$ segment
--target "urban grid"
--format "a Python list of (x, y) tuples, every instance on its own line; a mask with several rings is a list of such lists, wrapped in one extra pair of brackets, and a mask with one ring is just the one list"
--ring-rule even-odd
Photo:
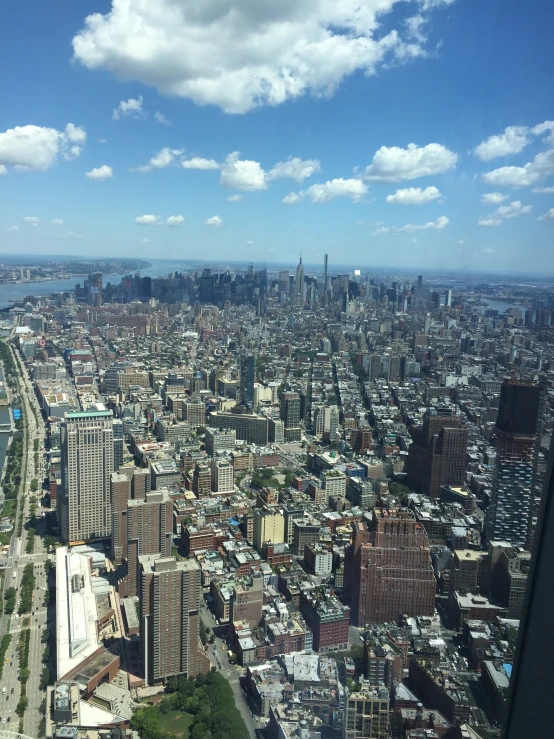
[[(297, 269), (200, 268), (152, 278), (129, 273), (118, 284), (106, 283), (100, 267), (69, 291), (15, 301), (0, 319), (1, 403), (11, 411), (0, 432), (10, 435), (2, 481), (1, 556), (0, 727), (24, 736), (75, 739), (189, 737), (167, 727), (180, 721), (192, 739), (251, 736), (281, 739), (474, 739), (500, 736), (537, 530), (554, 419), (554, 292), (512, 281), (338, 271), (325, 254), (323, 265), (298, 264)], [(34, 268), (13, 273), (29, 280)]]

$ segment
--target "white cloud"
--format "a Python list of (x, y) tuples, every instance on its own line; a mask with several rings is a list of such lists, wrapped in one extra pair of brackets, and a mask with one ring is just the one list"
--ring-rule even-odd
[(533, 188), (533, 192), (537, 193), (548, 194), (554, 194), (554, 186), (549, 186), (545, 187), (539, 187)]
[(439, 216), (435, 221), (431, 221), (424, 224), (407, 224), (397, 229), (398, 232), (411, 232), (421, 230), (430, 230), (428, 229), (440, 230), (444, 229), (449, 223), (449, 219), (444, 216)]
[(291, 192), (283, 198), (282, 202), (287, 205), (292, 205), (298, 202), (303, 199), (304, 193)]
[(22, 221), (34, 227), (37, 227), (40, 223), (40, 219), (37, 217), (32, 216), (22, 217)]
[(393, 194), (387, 196), (386, 201), (389, 203), (408, 205), (417, 205), (427, 203), (440, 197), (442, 195), (437, 188), (433, 186), (431, 186), (422, 190), (421, 188), (413, 188), (399, 189)]
[(142, 165), (134, 168), (130, 171), (135, 171), (143, 173), (147, 173), (155, 169), (165, 168), (174, 162), (175, 158), (181, 155), (184, 151), (184, 149), (172, 149), (168, 147), (164, 147), (152, 157), (146, 165)]
[(486, 193), (481, 196), (481, 203), (484, 205), (497, 205), (504, 201), (504, 200), (508, 199), (508, 196), (497, 192), (493, 192), (491, 193)]
[(170, 121), (168, 120), (164, 114), (158, 111), (157, 110), (154, 114), (154, 116), (155, 120), (162, 124), (167, 126), (171, 125)]
[(479, 144), (474, 150), (474, 154), (483, 161), (488, 161), (494, 158), (511, 154), (515, 154), (520, 152), (529, 144), (529, 129), (525, 126), (510, 126), (505, 128), (503, 134), (494, 135)]
[(135, 218), (135, 222), (140, 225), (161, 225), (160, 217), (156, 215), (143, 215)]
[(444, 173), (455, 166), (457, 159), (457, 154), (449, 150), (440, 144), (432, 143), (420, 148), (415, 143), (410, 143), (406, 149), (382, 146), (375, 154), (372, 161), (363, 174), (363, 178), (372, 181), (391, 183)]
[(213, 159), (209, 159), (200, 157), (193, 157), (190, 159), (181, 161), (182, 167), (186, 169), (209, 170), (215, 170), (220, 169), (220, 164)]
[(254, 241), (250, 240), (249, 239), (246, 243), (248, 245), (250, 245), (248, 246), (254, 245)]
[(167, 219), (166, 224), (166, 225), (171, 226), (178, 226), (182, 225), (185, 221), (185, 218), (181, 215), (172, 215)]
[(554, 148), (538, 153), (534, 159), (523, 166), (505, 166), (483, 174), (482, 178), (485, 183), (495, 186), (508, 187), (516, 189), (523, 187), (529, 186), (541, 179), (548, 176), (554, 175)]
[(221, 169), (220, 184), (224, 187), (235, 189), (250, 191), (261, 190), (267, 188), (266, 179), (266, 174), (258, 162), (250, 160), (239, 160), (240, 152), (234, 152), (228, 155)]
[(57, 218), (52, 220), (51, 219), (51, 224), (59, 226), (64, 225), (64, 220), (61, 218)]
[(0, 165), (0, 176), (4, 176), (7, 175), (8, 171), (5, 165)]
[(103, 144), (105, 144), (107, 140), (104, 138), (98, 138), (98, 143)]
[(227, 199), (228, 202), (236, 202), (240, 201), (244, 199), (244, 196), (240, 194), (236, 194), (229, 196)]
[(542, 221), (554, 220), (554, 208), (550, 208), (547, 212), (538, 218), (537, 220)]
[(554, 121), (545, 121), (542, 123), (537, 125), (532, 129), (532, 133), (538, 136), (542, 136), (545, 132), (549, 134), (546, 140), (549, 146), (554, 145)]
[(321, 203), (326, 202), (337, 197), (348, 197), (355, 201), (359, 201), (367, 192), (367, 187), (360, 179), (349, 179), (337, 178), (326, 182), (312, 185), (306, 190), (306, 194), (313, 203)]
[(143, 100), (142, 95), (136, 99), (130, 99), (126, 101), (121, 101), (116, 109), (113, 110), (113, 120), (118, 120), (122, 117), (131, 117), (137, 119), (146, 117), (147, 113), (142, 108)]
[(223, 220), (217, 215), (214, 216), (209, 218), (203, 222), (205, 226), (217, 228), (221, 227), (223, 224)]
[(521, 216), (529, 213), (532, 209), (532, 205), (523, 206), (520, 201), (514, 201), (509, 204), (504, 206), (500, 206), (495, 212), (493, 216), (504, 219), (508, 219)]
[[(344, 79), (358, 70), (371, 76), (384, 67), (426, 56), (426, 38), (421, 25), (418, 37), (400, 21), (384, 33), (382, 19), (397, 6), (397, 0), (286, 0), (257, 2), (252, 0), (203, 0), (202, 4), (170, 0), (112, 0), (111, 10), (105, 14), (95, 13), (87, 17), (83, 28), (73, 37), (74, 59), (90, 69), (106, 69), (122, 80), (141, 82), (155, 87), (163, 94), (191, 99), (198, 104), (215, 104), (230, 113), (244, 113), (256, 107), (274, 106), (310, 93), (317, 96), (331, 96)], [(453, 0), (421, 0), (420, 13)]]
[(6, 229), (7, 232), (15, 232), (19, 231), (19, 226), (15, 225), (8, 227)]
[(107, 165), (103, 165), (97, 168), (94, 168), (85, 174), (86, 178), (96, 181), (102, 181), (113, 177), (113, 168)]
[(84, 129), (69, 122), (63, 132), (52, 128), (31, 125), (19, 126), (0, 133), (0, 167), (13, 166), (20, 170), (27, 171), (46, 171), (56, 163), (60, 154), (66, 159), (73, 159), (78, 157), (86, 140), (86, 133)]
[(500, 226), (503, 221), (499, 218), (495, 218), (492, 217), (488, 218), (480, 218), (478, 221), (478, 225), (484, 227), (493, 227)]
[(384, 235), (390, 232), (391, 229), (387, 227), (382, 226), (375, 230), (371, 235), (373, 237)]
[(481, 250), (481, 254), (491, 255), (492, 254), (496, 253), (494, 249), (491, 247), (485, 247)]
[(303, 160), (297, 157), (291, 158), (286, 161), (277, 163), (270, 171), (267, 176), (267, 180), (271, 180), (281, 178), (289, 178), (301, 183), (307, 178), (321, 169), (319, 160)]

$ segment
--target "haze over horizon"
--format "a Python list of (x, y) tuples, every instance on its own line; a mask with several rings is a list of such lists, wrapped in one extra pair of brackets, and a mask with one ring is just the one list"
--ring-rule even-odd
[(53, 9), (24, 0), (3, 10), (0, 55), (6, 73), (0, 82), (3, 102), (0, 117), (0, 252), (11, 254), (167, 259), (296, 263), (301, 251), (307, 264), (318, 264), (328, 252), (330, 264), (426, 270), (551, 274), (554, 225), (554, 115), (549, 73), (554, 57), (549, 31), (554, 21), (554, 6), (524, 8), (514, 2), (463, 0), (318, 0), (274, 3), (245, 0), (204, 0), (200, 9), (190, 0), (88, 0), (77, 4), (62, 0)]

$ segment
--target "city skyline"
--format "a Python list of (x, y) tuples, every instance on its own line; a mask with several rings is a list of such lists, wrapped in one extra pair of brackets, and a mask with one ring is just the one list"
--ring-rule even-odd
[[(447, 0), (381, 3), (378, 16), (373, 1), (299, 4), (294, 15), (286, 3), (278, 13), (267, 6), (229, 36), (223, 31), (222, 14), (230, 8), (238, 19), (252, 10), (244, 0), (225, 3), (223, 10), (208, 3), (205, 13), (191, 19), (188, 3), (183, 3), (164, 36), (173, 6), (166, 0), (156, 0), (148, 16), (140, 3), (128, 3), (129, 18), (150, 31), (137, 37), (147, 54), (140, 62), (130, 44), (114, 45), (113, 38), (125, 29), (125, 4), (114, 2), (61, 3), (62, 25), (45, 7), (33, 8), (35, 23), (30, 29), (24, 2), (8, 10), (0, 55), (12, 73), (1, 82), (6, 104), (0, 114), (0, 251), (15, 254), (73, 253), (190, 259), (201, 251), (218, 260), (296, 263), (301, 250), (305, 264), (320, 263), (327, 252), (333, 262), (384, 269), (395, 263), (423, 271), (443, 269), (551, 273), (553, 142), (552, 103), (543, 93), (553, 52), (546, 31), (551, 7), (523, 15), (505, 4)], [(199, 35), (206, 53), (191, 61), (191, 28)], [(207, 60), (211, 52), (220, 60), (218, 84)], [(513, 56), (513, 35), (517, 32), (523, 53)], [(255, 61), (251, 48), (261, 42), (264, 50)], [(173, 69), (163, 61), (173, 48)], [(309, 59), (299, 41), (310, 41)], [(509, 77), (509, 87), (497, 82)]]

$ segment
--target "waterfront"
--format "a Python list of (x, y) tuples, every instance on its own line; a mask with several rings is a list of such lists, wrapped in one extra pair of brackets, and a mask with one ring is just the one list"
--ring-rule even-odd
[[(0, 433), (0, 472), (2, 474), (10, 435), (7, 433)], [(6, 406), (0, 406), (0, 425), (10, 424), (11, 420), (9, 406), (5, 405)], [(5, 380), (3, 372), (3, 368), (0, 363), (0, 382), (4, 383)]]

